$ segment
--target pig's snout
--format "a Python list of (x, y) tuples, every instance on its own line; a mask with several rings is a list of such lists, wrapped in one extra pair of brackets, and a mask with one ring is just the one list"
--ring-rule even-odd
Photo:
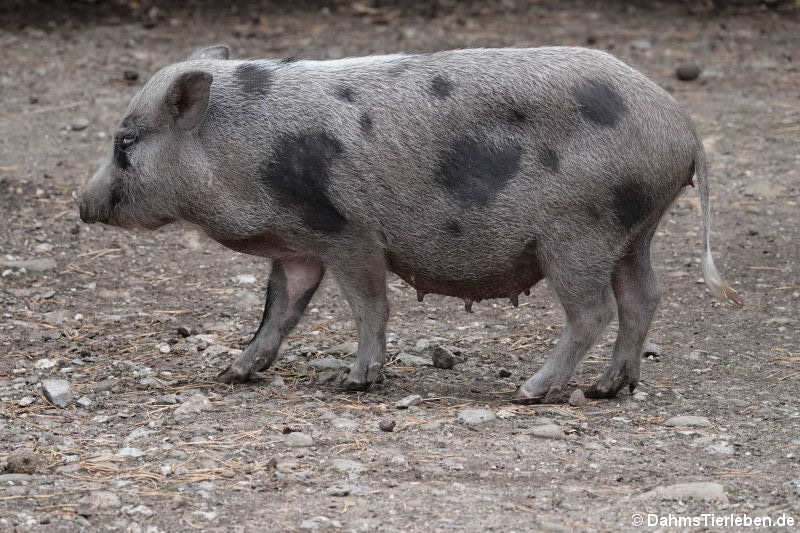
[(107, 209), (103, 208), (98, 201), (89, 194), (85, 189), (81, 189), (76, 196), (76, 200), (78, 204), (79, 212), (81, 220), (86, 223), (104, 222), (107, 217)]

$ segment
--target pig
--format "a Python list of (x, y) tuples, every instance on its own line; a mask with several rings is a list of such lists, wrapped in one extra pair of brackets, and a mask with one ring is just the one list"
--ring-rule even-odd
[(113, 148), (78, 196), (81, 220), (123, 227), (154, 229), (179, 220), (191, 223), (231, 250), (272, 259), (263, 315), (257, 333), (219, 378), (224, 383), (241, 383), (275, 362), (283, 338), (295, 327), (327, 270), (353, 310), (359, 342), (355, 360), (340, 384), (347, 390), (365, 390), (378, 379), (386, 358), (387, 272), (395, 273), (417, 291), (419, 300), (429, 293), (464, 298), (466, 309), (486, 298), (508, 298), (516, 306), (519, 296), (545, 277), (563, 307), (567, 323), (544, 366), (518, 388), (511, 401), (522, 403), (560, 401), (578, 364), (616, 313), (620, 326), (609, 367), (585, 393), (590, 398), (612, 398), (626, 386), (632, 393), (640, 378), (640, 358), (660, 296), (649, 249), (659, 221), (683, 188), (697, 181), (702, 211), (702, 266), (705, 282), (716, 298), (742, 303), (716, 270), (710, 246), (711, 225), (706, 155), (691, 120), (671, 96), (639, 72), (605, 52), (584, 48), (474, 49), (347, 58), (327, 61), (299, 59), (232, 60), (226, 46), (217, 44), (158, 71), (132, 99), (114, 137)]

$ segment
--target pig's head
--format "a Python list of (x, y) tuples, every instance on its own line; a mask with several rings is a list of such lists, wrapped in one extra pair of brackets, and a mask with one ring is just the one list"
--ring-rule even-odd
[(202, 60), (180, 63), (164, 68), (151, 78), (132, 100), (113, 137), (113, 146), (99, 168), (78, 195), (81, 220), (88, 223), (100, 222), (123, 227), (141, 227), (153, 229), (183, 217), (186, 199), (182, 193), (187, 183), (200, 182), (210, 172), (200, 138), (201, 129), (207, 113), (212, 76), (203, 66), (203, 59), (227, 59), (227, 48), (219, 46), (197, 51), (188, 58)]

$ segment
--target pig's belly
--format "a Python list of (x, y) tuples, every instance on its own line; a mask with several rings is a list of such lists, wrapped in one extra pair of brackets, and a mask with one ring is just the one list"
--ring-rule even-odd
[(516, 253), (478, 255), (469, 253), (463, 255), (450, 251), (427, 253), (423, 249), (410, 254), (392, 250), (387, 252), (388, 268), (417, 290), (420, 297), (430, 293), (457, 297), (469, 302), (492, 298), (511, 298), (514, 302), (520, 293), (525, 292), (543, 278), (542, 270), (537, 259), (535, 245), (529, 244)]

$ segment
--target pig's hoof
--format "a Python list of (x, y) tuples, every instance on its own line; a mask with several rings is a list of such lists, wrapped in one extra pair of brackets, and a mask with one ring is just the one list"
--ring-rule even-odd
[(343, 390), (348, 391), (365, 391), (369, 389), (372, 384), (371, 382), (364, 380), (352, 379), (349, 374), (342, 382), (341, 386)]
[(229, 384), (243, 383), (249, 380), (250, 374), (246, 373), (232, 365), (231, 365), (216, 377), (217, 381), (222, 383)]
[(614, 378), (608, 377), (604, 375), (594, 384), (588, 389), (584, 391), (585, 397), (591, 399), (610, 399), (616, 397), (617, 393), (627, 385), (631, 394), (638, 384), (638, 379), (625, 375), (621, 375)]
[(566, 394), (559, 385), (552, 385), (544, 395), (535, 395), (531, 394), (525, 390), (523, 385), (515, 393), (511, 400), (512, 403), (527, 405), (545, 403), (549, 404), (562, 403), (566, 403), (567, 399)]

